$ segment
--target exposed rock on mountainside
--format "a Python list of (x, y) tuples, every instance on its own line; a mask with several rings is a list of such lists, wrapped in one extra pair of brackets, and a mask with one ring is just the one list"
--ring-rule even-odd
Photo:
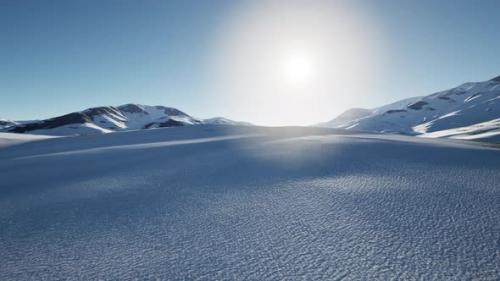
[(397, 133), (430, 137), (446, 137), (477, 140), (485, 140), (485, 132), (489, 141), (500, 141), (500, 129), (499, 122), (494, 121), (500, 119), (500, 76), (484, 82), (466, 83), (454, 88), (423, 97), (418, 97), (404, 100), (385, 106), (366, 111), (360, 116), (352, 115), (352, 118), (344, 118), (349, 115), (351, 109), (329, 122), (319, 125), (336, 128), (344, 128), (352, 130), (385, 133)]
[(175, 127), (187, 125), (203, 124), (242, 125), (242, 122), (237, 122), (221, 117), (203, 120), (195, 118), (175, 108), (162, 106), (151, 106), (135, 104), (127, 104), (116, 107), (112, 106), (105, 106), (90, 108), (79, 112), (75, 112), (53, 118), (37, 121), (22, 122), (18, 123), (5, 120), (0, 122), (0, 128), (7, 132), (52, 135), (80, 135), (100, 133), (105, 133), (117, 131), (134, 130), (167, 127)]

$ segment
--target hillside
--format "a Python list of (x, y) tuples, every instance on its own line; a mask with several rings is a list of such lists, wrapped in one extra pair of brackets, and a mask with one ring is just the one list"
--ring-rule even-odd
[(108, 133), (113, 132), (135, 130), (205, 124), (230, 125), (250, 125), (249, 123), (237, 122), (221, 117), (202, 120), (191, 116), (175, 108), (162, 106), (152, 106), (136, 104), (126, 104), (117, 107), (111, 106), (105, 106), (89, 108), (82, 111), (70, 113), (60, 116), (43, 120), (27, 121), (0, 121), (0, 130), (4, 132), (60, 136), (85, 135)]
[(490, 80), (482, 82), (470, 82), (451, 89), (429, 95), (429, 96), (406, 99), (395, 103), (370, 110), (365, 110), (362, 116), (355, 115), (350, 118), (345, 118), (345, 114), (320, 125), (335, 128), (344, 128), (350, 130), (383, 133), (395, 133), (428, 137), (447, 137), (451, 138), (500, 142), (500, 128), (499, 124), (500, 116), (500, 76)]

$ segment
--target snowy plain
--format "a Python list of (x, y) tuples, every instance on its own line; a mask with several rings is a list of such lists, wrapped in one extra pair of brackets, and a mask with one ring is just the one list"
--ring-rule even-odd
[(324, 128), (268, 128), (258, 127), (201, 125), (86, 136), (53, 138), (17, 142), (11, 139), (0, 147), (0, 280), (365, 280), (500, 280), (500, 148), (460, 141), (371, 134), (358, 134)]

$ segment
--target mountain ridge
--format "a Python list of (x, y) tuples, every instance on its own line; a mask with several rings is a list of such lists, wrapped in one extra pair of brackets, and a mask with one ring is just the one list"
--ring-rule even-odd
[(71, 135), (83, 135), (116, 132), (117, 131), (135, 130), (203, 124), (234, 125), (251, 125), (248, 123), (238, 122), (225, 118), (220, 117), (207, 119), (202, 119), (196, 118), (178, 109), (159, 105), (153, 106), (129, 103), (118, 106), (103, 106), (93, 107), (80, 111), (73, 112), (63, 115), (41, 120), (19, 122), (1, 119), (0, 122), (0, 131), (6, 132), (64, 136)]
[[(446, 137), (460, 139), (477, 140), (500, 141), (500, 113), (500, 76), (481, 82), (467, 82), (456, 87), (426, 96), (404, 99), (391, 104), (368, 110), (372, 112), (361, 116), (356, 116), (345, 120), (346, 112), (327, 122), (319, 124), (320, 126), (368, 132), (383, 133), (393, 133), (426, 137)], [(487, 138), (483, 135), (488, 131)]]

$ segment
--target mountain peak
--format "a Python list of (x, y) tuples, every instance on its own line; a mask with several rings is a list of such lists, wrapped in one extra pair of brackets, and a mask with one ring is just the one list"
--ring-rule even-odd
[(2, 129), (17, 125), (17, 123), (13, 121), (1, 118), (0, 119), (0, 129)]
[(137, 113), (148, 115), (153, 114), (179, 115), (180, 116), (189, 116), (189, 115), (182, 111), (172, 107), (168, 107), (160, 105), (151, 106), (147, 105), (138, 104), (132, 103), (127, 104), (121, 105), (117, 107), (120, 111), (132, 114)]
[(217, 118), (202, 120), (195, 118), (176, 108), (158, 105), (154, 106), (130, 103), (118, 106), (98, 106), (52, 118), (43, 120), (18, 123), (8, 120), (0, 119), (0, 130), (8, 132), (53, 135), (83, 135), (101, 133), (106, 133), (120, 131), (182, 126), (188, 125), (205, 124), (243, 125), (243, 123), (234, 121), (227, 119)]
[(235, 125), (248, 126), (252, 126), (252, 124), (247, 122), (236, 121), (228, 119), (224, 117), (212, 117), (214, 118), (203, 119), (203, 123), (205, 124), (218, 125)]
[(369, 109), (361, 108), (350, 108), (339, 115), (335, 118), (325, 123), (321, 123), (318, 125), (323, 126), (330, 127), (334, 127), (345, 124), (352, 121), (368, 116), (373, 113), (373, 111)]
[(490, 81), (499, 82), (500, 84), (500, 76), (498, 76), (496, 77), (491, 79)]
[(373, 109), (371, 114), (357, 116), (357, 111), (352, 112), (348, 111), (329, 122), (321, 124), (323, 126), (361, 131), (384, 133), (388, 132), (429, 137), (448, 137), (479, 140), (487, 140), (500, 139), (500, 133), (498, 133), (500, 116), (500, 89), (496, 83), (500, 83), (500, 76), (489, 80), (494, 82), (468, 82), (457, 87), (422, 97), (418, 97), (402, 100), (388, 105)]

